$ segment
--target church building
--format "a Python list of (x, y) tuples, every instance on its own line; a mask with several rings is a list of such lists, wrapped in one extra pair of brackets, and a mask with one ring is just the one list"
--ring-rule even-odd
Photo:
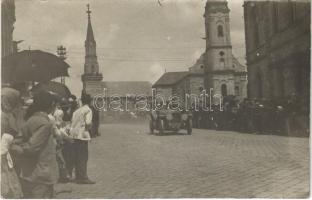
[(204, 63), (205, 61), (205, 88), (207, 89), (213, 88), (214, 94), (221, 94), (222, 96), (233, 95), (237, 97), (241, 100), (247, 96), (247, 71), (245, 66), (241, 65), (237, 59), (233, 56), (230, 31), (230, 24), (228, 4), (226, 0), (207, 0), (204, 17), (205, 18), (206, 44), (206, 49)]
[(204, 17), (205, 18), (206, 46), (206, 50), (188, 71), (170, 72), (165, 73), (153, 86), (156, 90), (157, 94), (167, 94), (164, 96), (178, 95), (184, 100), (185, 93), (199, 95), (204, 88), (208, 94), (211, 90), (213, 95), (219, 95), (226, 96), (233, 95), (240, 101), (247, 97), (247, 71), (245, 66), (244, 66), (236, 59), (232, 53), (232, 49), (230, 32), (229, 9), (226, 0), (207, 0)]

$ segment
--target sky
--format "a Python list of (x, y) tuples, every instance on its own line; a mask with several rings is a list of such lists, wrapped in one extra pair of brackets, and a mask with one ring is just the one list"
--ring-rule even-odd
[[(160, 0), (161, 7), (157, 0), (15, 0), (16, 12), (16, 19), (14, 33), (14, 40), (24, 40), (19, 46), (19, 50), (30, 49), (38, 49), (56, 54), (57, 45), (64, 45), (67, 49), (67, 57), (66, 61), (70, 66), (69, 73), (70, 77), (66, 78), (66, 84), (74, 95), (80, 96), (82, 87), (81, 76), (83, 72), (85, 50), (84, 49), (84, 42), (86, 38), (87, 24), (86, 4), (90, 3), (92, 25), (97, 46), (97, 53), (100, 69), (105, 81), (149, 81), (153, 84), (164, 72), (175, 71), (184, 71), (191, 67), (205, 50), (205, 30), (203, 17), (206, 0)], [(229, 0), (230, 15), (231, 37), (234, 55), (245, 65), (245, 47), (243, 13), (243, 0)]]

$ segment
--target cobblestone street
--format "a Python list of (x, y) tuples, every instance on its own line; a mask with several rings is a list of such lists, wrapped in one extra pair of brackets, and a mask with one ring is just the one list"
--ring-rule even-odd
[(163, 136), (148, 135), (148, 125), (118, 125), (106, 124), (101, 126), (101, 136), (93, 139), (89, 147), (89, 163), (88, 170), (90, 179), (96, 181), (96, 185), (80, 185), (72, 183), (58, 184), (55, 189), (57, 194), (55, 198), (183, 198), (210, 198), (214, 197), (221, 198), (303, 198), (309, 196), (309, 139), (268, 135), (257, 135), (232, 132), (193, 129), (193, 135), (175, 134), (170, 134)]

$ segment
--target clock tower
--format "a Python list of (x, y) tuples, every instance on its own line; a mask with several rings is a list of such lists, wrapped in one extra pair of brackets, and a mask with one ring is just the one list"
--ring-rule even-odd
[(229, 11), (227, 0), (207, 0), (204, 17), (205, 18), (206, 38), (206, 61), (205, 65), (206, 77), (205, 82), (206, 88), (213, 88), (214, 94), (220, 94), (223, 96), (234, 95), (235, 77), (235, 69), (233, 66), (233, 60), (231, 40), (230, 33)]

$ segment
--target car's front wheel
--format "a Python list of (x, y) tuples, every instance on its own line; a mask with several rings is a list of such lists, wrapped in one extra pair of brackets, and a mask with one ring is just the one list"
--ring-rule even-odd
[(153, 120), (150, 120), (149, 125), (150, 130), (150, 134), (154, 134), (154, 127)]
[(187, 130), (187, 134), (190, 135), (192, 134), (192, 121), (190, 118), (187, 123), (187, 127), (186, 125)]

